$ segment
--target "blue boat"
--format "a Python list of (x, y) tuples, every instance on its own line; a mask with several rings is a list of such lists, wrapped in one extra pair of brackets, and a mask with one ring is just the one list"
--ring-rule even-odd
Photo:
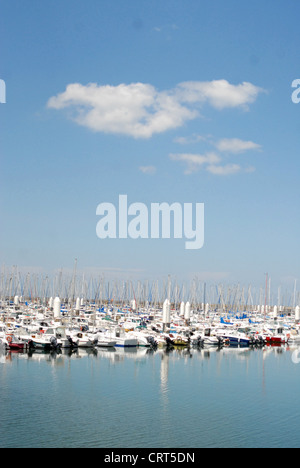
[(232, 330), (224, 330), (224, 331), (221, 335), (223, 339), (229, 341), (230, 345), (235, 346), (250, 346), (250, 345), (252, 341), (247, 335), (241, 332)]

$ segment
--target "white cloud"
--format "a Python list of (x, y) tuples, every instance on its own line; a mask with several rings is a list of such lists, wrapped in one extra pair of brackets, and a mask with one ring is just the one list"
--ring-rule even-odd
[(185, 174), (189, 175), (202, 169), (216, 176), (226, 176), (241, 173), (252, 173), (256, 170), (254, 166), (243, 167), (238, 164), (230, 163), (223, 164), (226, 155), (226, 160), (228, 160), (228, 154), (236, 155), (251, 150), (261, 150), (261, 146), (251, 141), (245, 141), (237, 138), (229, 139), (223, 139), (216, 142), (211, 137), (201, 137), (197, 135), (190, 137), (176, 138), (176, 143), (185, 144), (194, 141), (196, 142), (196, 137), (199, 137), (198, 141), (202, 140), (207, 142), (218, 150), (217, 152), (207, 152), (203, 154), (170, 154), (169, 158), (174, 161), (180, 161), (186, 164)]
[(211, 165), (207, 167), (207, 171), (213, 174), (213, 175), (226, 176), (235, 174), (240, 173), (242, 169), (240, 165), (234, 164), (228, 164), (224, 166)]
[(251, 166), (246, 168), (244, 168), (238, 164), (231, 163), (223, 165), (222, 163), (223, 161), (222, 157), (218, 154), (213, 152), (209, 152), (202, 155), (200, 154), (170, 154), (169, 157), (172, 161), (176, 161), (183, 162), (186, 166), (184, 173), (186, 175), (190, 175), (200, 170), (204, 170), (211, 174), (218, 176), (228, 176), (237, 174), (242, 172), (245, 173), (251, 173), (255, 171), (255, 168)]
[(156, 167), (152, 166), (142, 166), (140, 167), (139, 168), (139, 169), (142, 173), (150, 175), (154, 175), (156, 172)]
[(175, 97), (166, 92), (157, 92), (154, 87), (148, 84), (136, 83), (128, 85), (122, 84), (118, 86), (99, 86), (95, 83), (84, 86), (80, 84), (72, 84), (67, 87), (65, 92), (51, 98), (48, 102), (48, 108), (59, 109), (70, 108), (73, 112), (72, 117), (78, 124), (99, 132), (130, 135), (135, 138), (150, 138), (153, 134), (160, 133), (182, 126), (187, 121), (196, 117), (197, 112), (181, 105)]
[(235, 138), (233, 139), (223, 139), (216, 143), (215, 145), (217, 149), (221, 152), (225, 152), (229, 153), (238, 154), (243, 153), (250, 150), (260, 150), (262, 146), (251, 141), (245, 141)]
[(206, 139), (207, 137), (196, 134), (193, 134), (193, 135), (185, 137), (176, 137), (174, 140), (174, 142), (182, 145), (185, 145), (197, 143), (201, 141), (206, 141)]
[(212, 165), (217, 164), (221, 162), (221, 158), (215, 152), (210, 152), (202, 155), (198, 154), (169, 154), (169, 158), (174, 161), (180, 161), (185, 163), (187, 167), (184, 174), (188, 175), (198, 171), (206, 165)]
[(85, 86), (78, 83), (69, 84), (64, 92), (50, 98), (48, 102), (48, 108), (59, 110), (68, 109), (70, 118), (78, 124), (94, 131), (99, 132), (127, 135), (136, 138), (149, 138), (156, 134), (181, 127), (187, 122), (199, 116), (199, 106), (206, 102), (218, 110), (229, 108), (240, 107), (247, 108), (249, 104), (253, 103), (262, 90), (250, 83), (243, 83), (239, 85), (233, 85), (224, 80), (208, 82), (183, 82), (173, 89), (164, 91), (157, 91), (151, 84), (136, 83), (113, 86), (107, 85), (103, 86), (92, 83)]
[(181, 95), (181, 99), (185, 102), (194, 103), (202, 103), (207, 102), (215, 108), (221, 110), (227, 108), (241, 107), (247, 110), (249, 105), (255, 101), (260, 93), (265, 90), (247, 82), (237, 85), (233, 85), (225, 80), (215, 80), (208, 82), (188, 82), (182, 83), (177, 87)]

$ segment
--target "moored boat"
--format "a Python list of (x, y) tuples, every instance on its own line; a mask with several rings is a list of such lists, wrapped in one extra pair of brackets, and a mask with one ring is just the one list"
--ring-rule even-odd
[(29, 349), (33, 347), (32, 341), (30, 340), (23, 340), (19, 337), (18, 337), (13, 334), (8, 334), (6, 337), (5, 344), (7, 349), (14, 351), (24, 351)]
[(115, 330), (115, 336), (114, 338), (116, 341), (115, 347), (128, 348), (134, 348), (138, 347), (138, 339), (129, 332), (127, 334), (123, 328), (117, 327)]

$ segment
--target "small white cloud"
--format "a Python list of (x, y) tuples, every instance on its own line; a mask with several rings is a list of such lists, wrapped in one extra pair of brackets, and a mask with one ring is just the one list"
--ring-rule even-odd
[(217, 149), (221, 152), (231, 153), (236, 154), (240, 154), (250, 150), (261, 150), (261, 145), (255, 143), (251, 141), (244, 141), (240, 139), (235, 138), (233, 139), (223, 139), (216, 143), (215, 145)]
[(241, 107), (248, 110), (250, 104), (256, 101), (259, 93), (264, 92), (264, 90), (248, 82), (244, 82), (238, 85), (233, 85), (225, 80), (215, 80), (208, 82), (187, 82), (179, 84), (178, 90), (181, 94), (181, 98), (184, 102), (195, 103), (208, 103), (215, 108), (219, 110), (227, 108), (234, 108)]
[(230, 164), (223, 166), (211, 165), (207, 167), (207, 171), (213, 174), (213, 175), (226, 176), (235, 174), (240, 173), (242, 169), (240, 165), (234, 164)]
[(185, 137), (176, 137), (174, 140), (174, 142), (182, 145), (192, 144), (197, 143), (201, 141), (206, 141), (206, 137), (197, 134), (193, 134), (193, 135)]
[(215, 152), (210, 152), (202, 155), (198, 154), (169, 154), (169, 158), (174, 161), (180, 161), (185, 163), (187, 167), (185, 171), (185, 175), (189, 175), (200, 170), (204, 166), (208, 164), (211, 165), (217, 164), (221, 162), (221, 158)]
[(213, 152), (209, 152), (204, 154), (170, 154), (169, 156), (170, 160), (175, 161), (183, 162), (185, 164), (186, 168), (184, 172), (185, 175), (190, 175), (199, 171), (200, 170), (204, 170), (213, 175), (218, 176), (227, 176), (234, 175), (240, 173), (251, 173), (255, 171), (255, 168), (250, 166), (246, 169), (239, 165), (234, 163), (230, 164), (222, 164), (223, 160), (219, 154)]
[(142, 173), (150, 175), (154, 175), (156, 172), (156, 167), (152, 166), (142, 166), (140, 167), (139, 168), (139, 169)]

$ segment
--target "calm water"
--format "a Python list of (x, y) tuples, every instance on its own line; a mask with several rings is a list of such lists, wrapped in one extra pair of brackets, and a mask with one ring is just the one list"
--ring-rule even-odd
[(26, 447), (165, 448), (239, 447), (300, 447), (300, 407), (299, 403), (300, 375), (300, 364), (295, 364), (292, 359), (293, 348), (235, 349), (214, 350), (158, 352), (136, 351), (109, 351), (99, 350), (95, 353), (83, 351), (71, 355), (67, 354), (0, 354), (0, 447)]

